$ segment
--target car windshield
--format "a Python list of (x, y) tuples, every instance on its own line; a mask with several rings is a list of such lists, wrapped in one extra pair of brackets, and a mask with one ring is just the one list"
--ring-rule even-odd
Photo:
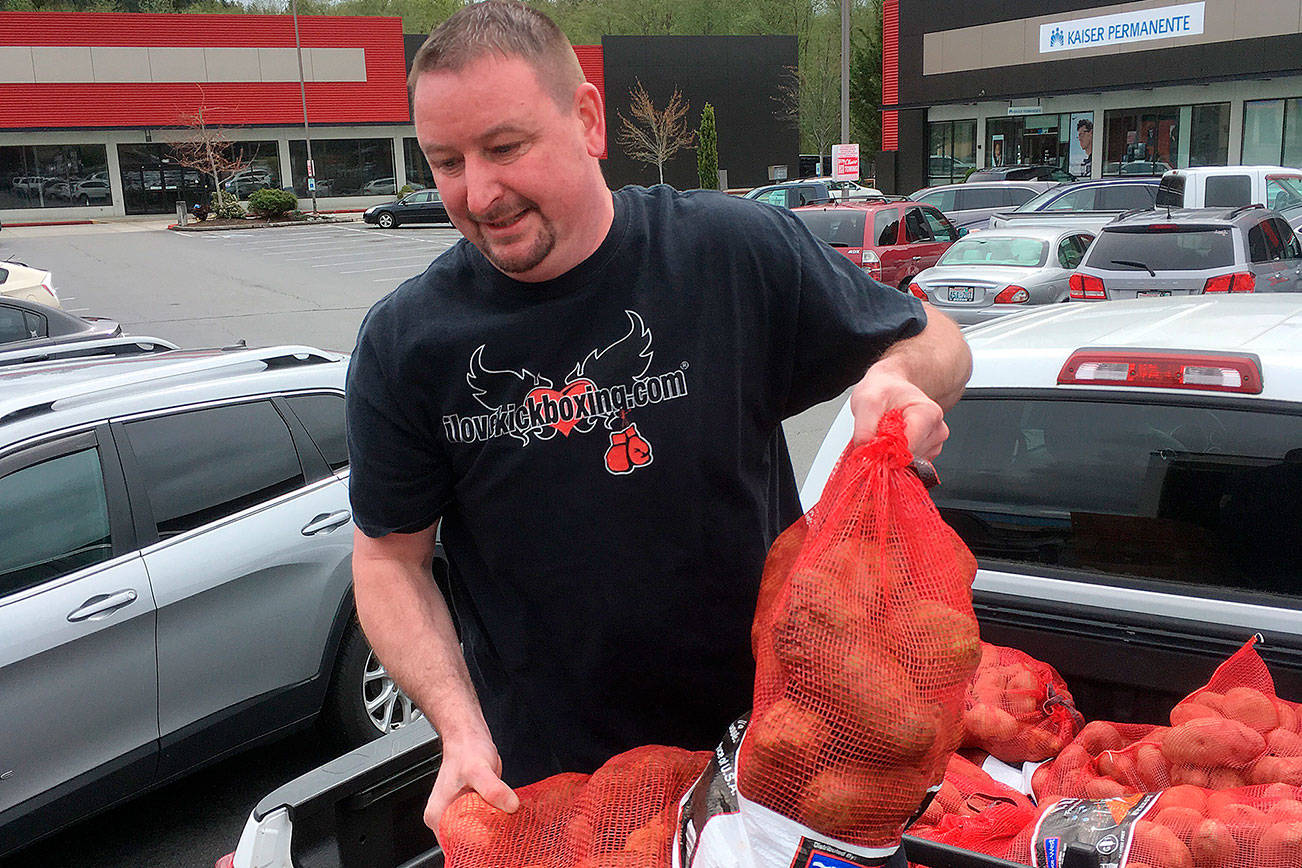
[(861, 247), (864, 242), (864, 231), (866, 220), (866, 212), (860, 209), (838, 208), (829, 208), (818, 210), (800, 210), (793, 212), (803, 222), (813, 235), (834, 247)]
[(1022, 212), (1037, 211), (1041, 209), (1045, 203), (1061, 193), (1060, 189), (1056, 187), (1043, 192), (1019, 206), (1015, 211)]
[(1038, 267), (1045, 263), (1048, 250), (1048, 242), (1039, 239), (1022, 237), (998, 236), (982, 232), (961, 239), (948, 248), (937, 263), (942, 266), (969, 265)]
[(1153, 232), (1147, 227), (1138, 227), (1137, 231), (1104, 229), (1095, 241), (1085, 263), (1088, 267), (1111, 271), (1142, 271), (1137, 262), (1155, 271), (1200, 270), (1230, 266), (1235, 260), (1233, 240), (1230, 228), (1223, 226), (1189, 226), (1173, 231), (1164, 228)]

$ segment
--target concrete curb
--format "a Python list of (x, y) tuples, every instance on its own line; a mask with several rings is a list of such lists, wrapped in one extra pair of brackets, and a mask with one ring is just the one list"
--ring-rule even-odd
[(188, 232), (236, 231), (291, 227), (308, 227), (333, 224), (358, 222), (358, 217), (327, 217), (301, 221), (286, 221), (263, 223), (254, 223), (246, 225), (207, 225), (203, 223), (183, 226), (176, 224), (170, 225), (166, 228), (173, 231)]

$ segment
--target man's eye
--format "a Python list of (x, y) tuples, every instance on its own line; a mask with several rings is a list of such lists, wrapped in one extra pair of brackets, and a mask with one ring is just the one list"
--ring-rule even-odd
[(491, 149), (492, 153), (497, 156), (507, 156), (519, 149), (519, 143), (512, 143), (503, 145), (496, 146)]

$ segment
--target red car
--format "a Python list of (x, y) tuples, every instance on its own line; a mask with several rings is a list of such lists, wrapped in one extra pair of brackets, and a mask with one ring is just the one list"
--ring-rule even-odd
[(792, 210), (814, 235), (837, 249), (879, 281), (908, 292), (911, 281), (919, 272), (935, 264), (947, 247), (960, 237), (960, 233), (940, 211), (930, 206), (911, 201), (851, 201), (843, 203), (799, 207)]

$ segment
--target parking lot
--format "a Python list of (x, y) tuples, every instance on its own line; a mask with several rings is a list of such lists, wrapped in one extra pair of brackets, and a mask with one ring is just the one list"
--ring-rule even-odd
[(111, 317), (120, 321), (127, 332), (166, 338), (184, 346), (214, 346), (245, 340), (248, 344), (303, 343), (340, 351), (351, 350), (364, 312), (375, 302), (459, 240), (461, 234), (449, 227), (406, 227), (386, 231), (354, 222), (315, 227), (215, 232), (168, 232), (163, 221), (152, 220), (63, 227), (9, 227), (0, 234), (0, 258), (10, 257), (51, 271), (66, 309), (79, 314)]

